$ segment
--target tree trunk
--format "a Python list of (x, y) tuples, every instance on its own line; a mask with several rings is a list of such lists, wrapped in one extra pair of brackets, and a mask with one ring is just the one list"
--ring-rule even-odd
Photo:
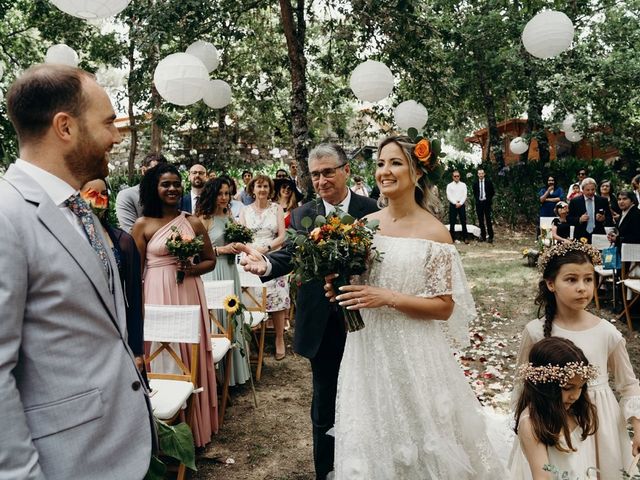
[[(138, 138), (138, 131), (137, 122), (134, 113), (135, 96), (133, 86), (131, 81), (129, 80), (127, 84), (128, 104), (128, 109), (130, 136), (130, 146), (128, 160), (128, 182), (131, 183), (135, 172), (135, 160), (137, 152)], [(135, 46), (134, 35), (132, 35), (132, 30), (134, 29), (133, 20), (129, 24), (130, 31), (129, 40), (128, 58), (129, 66), (129, 79), (131, 79), (135, 64)]]
[(295, 12), (291, 0), (280, 0), (281, 16), (282, 24), (286, 40), (290, 67), (292, 91), (291, 102), (291, 116), (294, 156), (297, 160), (302, 182), (306, 192), (307, 199), (312, 195), (313, 189), (309, 173), (307, 160), (308, 154), (309, 132), (307, 118), (308, 105), (306, 95), (306, 59), (304, 49), (305, 45), (306, 25), (304, 14), (305, 4), (304, 0), (297, 0)]
[(528, 117), (527, 126), (532, 138), (536, 138), (538, 143), (539, 157), (541, 166), (549, 162), (550, 158), (548, 138), (546, 134), (546, 130), (542, 120), (542, 110), (543, 106), (538, 96), (537, 79), (538, 75), (531, 61), (529, 54), (525, 52), (525, 64), (524, 68), (525, 78), (529, 79), (527, 92), (528, 96), (528, 106), (527, 113)]
[(504, 168), (504, 155), (502, 143), (497, 125), (495, 102), (487, 82), (483, 71), (481, 67), (478, 71), (479, 86), (483, 100), (487, 122), (488, 138), (487, 136), (488, 143), (485, 156), (482, 161), (490, 163), (494, 159), (499, 169)]

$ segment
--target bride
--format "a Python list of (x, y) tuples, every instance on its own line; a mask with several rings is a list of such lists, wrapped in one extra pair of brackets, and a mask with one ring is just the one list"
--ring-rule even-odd
[(507, 478), (501, 462), (488, 441), (480, 405), (473, 393), (449, 346), (448, 338), (468, 343), (467, 321), (475, 315), (475, 308), (461, 263), (448, 231), (433, 215), (437, 201), (431, 192), (427, 176), (437, 161), (426, 139), (416, 145), (407, 137), (387, 137), (379, 146), (375, 178), (386, 208), (367, 217), (379, 221), (380, 229), (373, 242), (383, 254), (382, 262), (373, 262), (358, 284), (342, 287), (335, 299), (343, 306), (361, 311), (366, 328), (348, 335), (339, 377), (336, 416), (335, 479), (400, 479), (493, 479)]

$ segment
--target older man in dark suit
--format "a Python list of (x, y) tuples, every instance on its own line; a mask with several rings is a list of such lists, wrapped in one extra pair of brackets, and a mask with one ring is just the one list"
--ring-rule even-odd
[(573, 198), (570, 202), (569, 207), (568, 220), (569, 224), (575, 226), (574, 235), (575, 239), (586, 238), (590, 244), (592, 234), (606, 234), (604, 226), (612, 226), (613, 222), (608, 202), (605, 198), (596, 195), (596, 183), (594, 179), (589, 177), (582, 180), (581, 187), (583, 195)]
[[(333, 470), (334, 448), (334, 438), (326, 433), (334, 426), (337, 379), (346, 339), (344, 320), (341, 310), (326, 298), (323, 279), (301, 284), (297, 294), (294, 349), (297, 353), (310, 359), (313, 377), (313, 394), (311, 416), (313, 425), (314, 461), (317, 479), (323, 479)], [(302, 218), (328, 214), (337, 209), (345, 211), (355, 218), (360, 218), (377, 210), (376, 201), (351, 192), (347, 185), (350, 169), (345, 152), (340, 146), (331, 144), (320, 144), (309, 153), (309, 169), (314, 189), (320, 197), (292, 210), (291, 228), (301, 231), (305, 231), (301, 224)], [(245, 269), (257, 274), (266, 276), (265, 280), (287, 274), (292, 270), (291, 260), (295, 247), (288, 242), (284, 248), (268, 255), (266, 262), (258, 253), (248, 250), (251, 259), (245, 262)]]

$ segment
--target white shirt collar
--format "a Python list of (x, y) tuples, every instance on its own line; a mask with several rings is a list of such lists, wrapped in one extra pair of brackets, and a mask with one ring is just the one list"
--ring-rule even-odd
[(31, 163), (18, 158), (14, 165), (21, 170), (37, 182), (51, 199), (55, 205), (62, 206), (67, 199), (73, 195), (79, 192), (63, 180), (47, 171)]
[[(341, 206), (341, 210), (347, 213), (350, 205), (351, 197), (351, 190), (347, 188), (347, 196), (339, 203)], [(325, 208), (325, 213), (328, 214), (335, 210), (335, 206), (329, 203), (323, 199), (323, 203)]]

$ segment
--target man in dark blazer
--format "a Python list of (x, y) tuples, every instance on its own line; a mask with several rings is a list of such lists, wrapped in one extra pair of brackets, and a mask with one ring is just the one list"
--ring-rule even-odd
[(195, 209), (199, 198), (205, 183), (207, 180), (207, 173), (205, 167), (200, 164), (194, 164), (189, 171), (189, 180), (192, 188), (182, 196), (180, 210), (190, 213), (195, 213)]
[(596, 195), (596, 183), (594, 179), (588, 177), (583, 180), (581, 186), (583, 195), (573, 198), (569, 204), (569, 211), (567, 220), (569, 224), (575, 226), (574, 237), (576, 239), (586, 238), (591, 244), (591, 234), (606, 234), (604, 226), (612, 226), (613, 222), (608, 202), (605, 198)]
[(476, 211), (481, 232), (481, 241), (493, 242), (494, 235), (491, 216), (492, 200), (495, 194), (494, 187), (491, 181), (485, 177), (485, 172), (483, 168), (477, 169), (477, 178), (472, 187), (475, 201)]
[[(324, 280), (314, 280), (300, 286), (297, 293), (294, 347), (295, 352), (309, 359), (311, 363), (313, 379), (313, 392), (311, 416), (313, 426), (314, 462), (317, 479), (323, 479), (333, 470), (334, 450), (334, 438), (326, 433), (334, 426), (337, 380), (346, 338), (344, 319), (340, 308), (326, 298), (324, 288)], [(345, 152), (340, 146), (332, 144), (320, 144), (310, 152), (308, 163), (314, 189), (320, 197), (292, 210), (291, 227), (299, 231), (306, 231), (300, 222), (305, 216), (314, 219), (318, 215), (325, 215), (339, 208), (357, 219), (378, 210), (375, 200), (352, 193), (347, 185), (350, 169)], [(264, 275), (263, 281), (289, 273), (292, 269), (291, 260), (295, 247), (287, 241), (283, 249), (267, 255), (266, 261), (258, 252), (248, 249), (244, 250), (251, 255), (244, 263), (245, 269), (259, 275)]]

